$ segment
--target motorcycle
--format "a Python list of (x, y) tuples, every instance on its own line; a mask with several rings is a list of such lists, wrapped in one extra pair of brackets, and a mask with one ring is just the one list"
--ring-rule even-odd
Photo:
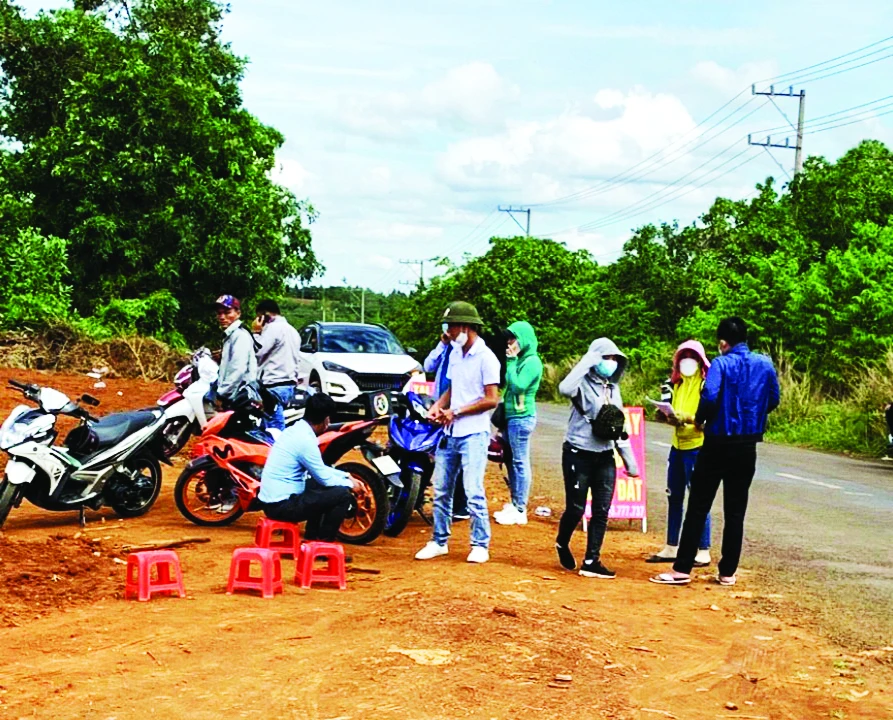
[[(232, 524), (246, 512), (261, 510), (261, 505), (257, 498), (263, 469), (274, 439), (261, 428), (260, 417), (262, 410), (239, 409), (218, 414), (208, 422), (194, 450), (194, 457), (182, 472), (175, 485), (174, 496), (177, 507), (188, 520), (200, 526), (222, 526)], [(373, 445), (368, 439), (376, 428), (388, 421), (385, 416), (373, 419), (334, 424), (317, 439), (324, 462), (350, 474), (361, 485), (355, 492), (357, 510), (351, 517), (346, 518), (339, 531), (339, 541), (355, 544), (368, 544), (380, 535), (386, 523), (389, 505), (387, 483), (399, 483), (399, 469), (390, 458), (372, 460), (373, 467), (357, 462), (336, 463), (353, 448), (368, 452)]]
[(188, 364), (179, 370), (174, 379), (174, 388), (161, 396), (156, 405), (165, 410), (177, 406), (180, 412), (173, 416), (162, 432), (162, 444), (164, 457), (168, 460), (179, 452), (194, 434), (198, 435), (208, 422), (205, 404), (205, 398), (210, 391), (211, 385), (217, 378), (219, 368), (207, 348), (201, 348), (194, 352)]
[[(410, 391), (393, 404), (398, 408), (389, 421), (389, 442), (385, 452), (392, 457), (400, 469), (401, 488), (389, 487), (390, 501), (390, 510), (384, 533), (388, 537), (396, 537), (403, 531), (416, 511), (429, 526), (434, 520), (425, 512), (424, 507), (431, 499), (425, 494), (432, 486), (436, 450), (445, 433), (443, 426), (427, 421), (428, 412), (436, 399), (432, 397), (419, 395)], [(510, 457), (510, 449), (502, 431), (491, 437), (487, 459), (502, 466)]]
[[(112, 414), (96, 419), (81, 405), (98, 406), (99, 400), (85, 394), (75, 403), (56, 389), (9, 380), (9, 387), (22, 393), (23, 397), (38, 406), (18, 405), (0, 426), (0, 448), (9, 455), (4, 478), (0, 484), (0, 528), (5, 521), (11, 509), (20, 505), (23, 498), (41, 508), (52, 511), (80, 511), (82, 524), (86, 507), (96, 510), (107, 504), (121, 517), (133, 518), (147, 513), (158, 497), (162, 480), (160, 461), (166, 462), (164, 428), (188, 412), (181, 402), (169, 407)], [(59, 415), (77, 418), (80, 423), (66, 435), (64, 446), (54, 446), (58, 433), (55, 427)]]

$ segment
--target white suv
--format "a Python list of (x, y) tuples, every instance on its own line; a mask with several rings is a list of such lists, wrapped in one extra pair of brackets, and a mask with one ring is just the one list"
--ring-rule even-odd
[(362, 392), (386, 390), (403, 391), (410, 382), (425, 381), (425, 376), (421, 365), (407, 353), (393, 334), (385, 326), (369, 324), (321, 322), (313, 322), (300, 330), (301, 343), (298, 371), (300, 382), (327, 393), (347, 411), (360, 412), (363, 405), (356, 400)]

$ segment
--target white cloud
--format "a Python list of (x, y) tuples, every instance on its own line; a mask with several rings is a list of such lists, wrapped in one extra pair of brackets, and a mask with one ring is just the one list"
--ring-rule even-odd
[(462, 123), (473, 126), (480, 126), (504, 120), (507, 114), (507, 105), (520, 96), (519, 88), (503, 79), (490, 63), (474, 62), (448, 70), (446, 75), (422, 88), (421, 97), (425, 110), (436, 119)]
[(746, 63), (736, 68), (727, 68), (712, 60), (701, 62), (695, 65), (691, 72), (692, 77), (704, 85), (729, 95), (743, 88), (778, 74), (777, 66), (774, 61), (763, 61)]
[[(576, 178), (593, 178), (631, 166), (690, 130), (695, 124), (682, 102), (674, 96), (635, 90), (625, 93), (614, 90), (602, 90), (593, 98), (593, 114), (576, 111), (568, 112), (550, 120), (510, 124), (505, 132), (494, 135), (472, 138), (451, 144), (441, 156), (439, 167), (442, 179), (454, 189), (509, 189), (530, 191), (529, 197), (542, 198), (536, 191), (548, 187), (554, 190), (565, 187)], [(615, 110), (612, 117), (603, 120), (604, 110)]]
[(365, 265), (369, 268), (381, 270), (390, 270), (395, 267), (395, 260), (390, 257), (382, 255), (370, 255), (365, 258)]
[(271, 179), (278, 184), (287, 188), (300, 197), (306, 194), (308, 186), (313, 177), (311, 173), (305, 169), (301, 163), (291, 158), (280, 158), (271, 173)]

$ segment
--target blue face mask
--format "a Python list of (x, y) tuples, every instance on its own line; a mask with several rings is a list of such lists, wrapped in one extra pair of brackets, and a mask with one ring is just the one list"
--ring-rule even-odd
[(612, 377), (617, 370), (618, 366), (618, 361), (611, 359), (602, 359), (595, 367), (596, 372), (603, 378), (608, 379)]

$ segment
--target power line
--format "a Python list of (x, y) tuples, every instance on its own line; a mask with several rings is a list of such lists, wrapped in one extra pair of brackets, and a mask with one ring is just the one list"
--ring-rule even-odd
[(810, 130), (805, 134), (815, 134), (832, 130), (863, 122), (888, 115), (893, 114), (893, 110), (889, 110), (885, 112), (867, 116), (859, 119), (848, 121), (850, 122), (844, 122), (817, 130)]
[[(690, 134), (707, 123), (731, 105), (748, 90), (744, 89), (682, 136), (633, 166), (591, 187), (550, 200), (537, 203), (527, 203), (531, 207), (543, 207), (581, 200), (604, 192), (607, 187), (622, 184), (617, 181), (627, 178), (625, 184), (651, 174), (661, 167), (665, 167), (678, 159), (679, 155), (671, 161), (661, 161), (661, 157)], [(868, 53), (863, 52), (893, 40), (893, 35), (830, 59), (758, 82), (763, 83), (790, 77), (785, 82), (792, 82), (818, 74), (819, 76), (811, 79), (813, 82), (856, 69), (892, 57), (893, 53), (852, 67), (844, 67), (876, 54), (893, 49), (893, 45), (877, 49)], [(742, 110), (754, 98), (752, 98), (734, 110), (727, 116), (670, 153), (675, 154), (696, 142), (702, 137)], [(636, 177), (626, 177), (640, 168), (651, 170), (646, 173), (639, 173)], [(845, 62), (833, 64), (845, 58), (851, 58)], [(829, 70), (836, 70), (836, 72), (825, 72)]]
[[(661, 206), (707, 184), (698, 185), (685, 192), (680, 194), (680, 190), (684, 189), (688, 184), (678, 188), (659, 198), (668, 189), (679, 184), (682, 180), (724, 154), (729, 151), (726, 149), (721, 153), (695, 169), (660, 191), (644, 198), (633, 205), (592, 222), (582, 225), (578, 229), (583, 232), (597, 229), (634, 217), (644, 212)], [(705, 179), (721, 168), (739, 158), (749, 150), (744, 149), (713, 168), (694, 178), (693, 182)], [(727, 174), (723, 173), (714, 180)], [(644, 204), (642, 207), (635, 207)]]

